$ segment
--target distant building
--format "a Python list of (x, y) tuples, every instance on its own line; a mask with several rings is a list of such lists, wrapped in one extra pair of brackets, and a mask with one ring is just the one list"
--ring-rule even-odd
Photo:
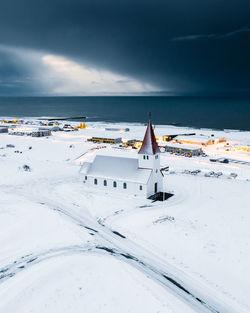
[(8, 133), (8, 127), (4, 127), (0, 126), (0, 133)]
[(189, 133), (187, 134), (173, 134), (163, 135), (162, 137), (162, 141), (171, 141), (177, 137), (178, 136), (192, 136), (197, 134), (193, 133)]
[(216, 138), (212, 136), (178, 136), (174, 138), (174, 141), (182, 143), (200, 145), (204, 145), (204, 146), (226, 142), (226, 139), (224, 138)]
[(189, 156), (198, 156), (203, 154), (202, 148), (195, 145), (187, 145), (175, 143), (170, 143), (165, 146), (165, 151), (168, 152), (182, 155)]
[(89, 188), (104, 190), (108, 192), (119, 192), (146, 198), (150, 197), (158, 192), (162, 192), (163, 186), (163, 175), (160, 169), (160, 151), (157, 143), (155, 137), (151, 122), (149, 121), (141, 149), (139, 150), (137, 158), (120, 157), (117, 156), (97, 155), (92, 163), (83, 163), (82, 172), (84, 175), (84, 182)]
[(55, 125), (53, 126), (43, 126), (38, 128), (39, 131), (49, 130), (52, 131), (56, 131), (54, 132), (58, 131), (61, 131), (62, 130), (59, 126)]
[(129, 140), (125, 141), (127, 142), (123, 142), (124, 146), (128, 147), (141, 148), (142, 144), (142, 141), (135, 139), (131, 139)]
[(128, 141), (123, 142), (124, 146), (129, 147), (127, 146), (132, 147), (133, 147), (136, 141), (136, 139), (129, 139), (131, 140), (126, 140)]
[(232, 145), (228, 145), (226, 151), (235, 151), (246, 152), (250, 152), (250, 145), (245, 145), (236, 144)]
[(31, 135), (31, 132), (24, 131), (18, 130), (12, 131), (14, 130), (8, 132), (9, 136), (10, 135), (20, 136)]
[(163, 135), (162, 137), (162, 141), (170, 141), (174, 139), (174, 138), (178, 136), (176, 135)]
[(51, 136), (51, 130), (47, 129), (42, 130), (32, 131), (31, 136), (34, 137), (42, 137), (47, 136), (45, 137), (50, 136)]
[(105, 128), (105, 131), (112, 131), (123, 132), (127, 132), (131, 129), (127, 128)]
[(98, 143), (102, 143), (117, 144), (122, 142), (122, 138), (120, 136), (119, 138), (115, 137), (93, 137), (86, 140), (89, 141), (90, 141)]
[(9, 130), (9, 135), (24, 136), (38, 137), (49, 136), (51, 135), (51, 130), (49, 129), (35, 129), (23, 127), (19, 128), (17, 128)]

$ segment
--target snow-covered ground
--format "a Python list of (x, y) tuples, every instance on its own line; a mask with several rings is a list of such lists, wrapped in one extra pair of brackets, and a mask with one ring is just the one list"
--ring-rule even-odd
[[(35, 138), (0, 134), (0, 193), (0, 313), (21, 312), (83, 312), (172, 312), (250, 312), (249, 286), (250, 282), (250, 165), (213, 163), (209, 161), (209, 157), (197, 157), (189, 158), (161, 153), (161, 167), (170, 166), (164, 177), (164, 189), (175, 195), (164, 202), (153, 202), (117, 194), (95, 193), (85, 188), (80, 170), (84, 161), (90, 161), (101, 150), (113, 155), (124, 153), (136, 158), (136, 151), (117, 149), (109, 145), (105, 148), (94, 149), (105, 146), (86, 142), (87, 137), (117, 136), (126, 139), (142, 139), (145, 129), (143, 125), (114, 124), (114, 127), (129, 127), (131, 131), (123, 133), (105, 131), (106, 123), (88, 123), (88, 128), (73, 132), (55, 132), (49, 138)], [(168, 126), (155, 126), (156, 137), (168, 134), (190, 132), (227, 138), (230, 143), (250, 144), (250, 132), (198, 130)], [(211, 157), (225, 157), (250, 161), (250, 156), (246, 153), (227, 151), (222, 144), (203, 149)], [(220, 177), (204, 177), (210, 171), (223, 172)], [(31, 172), (23, 171), (23, 165), (30, 166)], [(228, 178), (232, 172), (238, 175), (235, 180)], [(196, 176), (187, 171), (202, 170)], [(6, 148), (6, 144), (13, 144), (15, 148)]]

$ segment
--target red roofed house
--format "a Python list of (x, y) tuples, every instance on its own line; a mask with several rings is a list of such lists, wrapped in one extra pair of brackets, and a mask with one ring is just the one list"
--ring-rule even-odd
[(156, 141), (151, 121), (149, 121), (147, 127), (143, 142), (137, 158), (131, 157), (131, 158), (112, 155), (113, 156), (105, 155), (97, 155), (92, 163), (85, 163), (82, 169), (82, 172), (85, 176), (84, 183), (91, 188), (97, 188), (109, 192), (113, 191), (147, 198), (158, 192), (163, 191), (163, 176), (160, 170), (160, 150)]

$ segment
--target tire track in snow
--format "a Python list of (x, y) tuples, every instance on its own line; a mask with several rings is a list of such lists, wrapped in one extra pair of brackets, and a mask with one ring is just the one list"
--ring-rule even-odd
[[(183, 272), (179, 270), (165, 261), (162, 261), (150, 251), (136, 244), (121, 234), (114, 231), (103, 224), (99, 223), (88, 215), (80, 215), (75, 211), (73, 206), (65, 205), (59, 194), (56, 202), (55, 198), (55, 194), (51, 189), (56, 186), (51, 181), (45, 180), (45, 188), (40, 189), (41, 181), (38, 186), (33, 185), (32, 188), (33, 195), (30, 195), (30, 190), (28, 190), (27, 198), (34, 200), (59, 213), (68, 218), (77, 225), (94, 233), (96, 238), (100, 238), (100, 245), (96, 247), (96, 250), (102, 250), (115, 257), (128, 263), (139, 270), (162, 286), (198, 312), (229, 313), (238, 312), (218, 298), (215, 293), (204, 286), (195, 281)], [(44, 191), (47, 191), (49, 196), (45, 198)], [(53, 193), (53, 199), (50, 198), (50, 193)], [(24, 195), (24, 189), (21, 194)], [(62, 180), (60, 183), (64, 183)]]
[[(148, 274), (149, 267), (144, 263), (135, 257), (129, 254), (122, 253), (114, 249), (103, 246), (89, 247), (91, 246), (68, 246), (66, 247), (58, 248), (46, 250), (39, 253), (31, 253), (23, 256), (11, 263), (7, 265), (0, 269), (0, 284), (13, 277), (19, 273), (30, 268), (30, 267), (35, 265), (46, 261), (50, 259), (55, 258), (62, 256), (67, 256), (75, 254), (105, 254), (105, 251), (109, 255), (113, 256), (120, 260), (125, 262), (135, 267), (146, 274)], [(176, 287), (191, 295), (189, 291), (184, 288), (178, 283), (171, 278), (166, 276), (165, 274), (159, 273), (154, 271), (155, 274), (159, 276), (159, 277), (153, 281), (156, 281), (165, 287), (167, 285), (162, 281), (162, 277), (176, 285)], [(198, 298), (194, 298), (204, 304), (203, 301)], [(219, 312), (214, 310), (211, 312), (217, 313)]]
[(29, 267), (55, 257), (83, 253), (93, 253), (95, 248), (88, 245), (83, 246), (77, 245), (68, 246), (64, 247), (45, 250), (38, 253), (33, 253), (27, 254), (1, 268), (0, 269), (0, 284), (24, 270), (29, 268)]

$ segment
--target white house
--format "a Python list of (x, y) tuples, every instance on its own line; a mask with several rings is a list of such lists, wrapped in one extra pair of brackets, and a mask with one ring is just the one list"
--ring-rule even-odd
[(84, 182), (87, 186), (91, 188), (115, 192), (126, 193), (128, 194), (146, 198), (158, 192), (162, 191), (163, 185), (163, 175), (160, 169), (160, 151), (156, 140), (151, 122), (149, 121), (142, 145), (141, 149), (139, 150), (137, 158), (132, 158), (116, 156), (97, 155), (92, 163), (86, 163), (83, 165), (82, 172), (85, 175)]

